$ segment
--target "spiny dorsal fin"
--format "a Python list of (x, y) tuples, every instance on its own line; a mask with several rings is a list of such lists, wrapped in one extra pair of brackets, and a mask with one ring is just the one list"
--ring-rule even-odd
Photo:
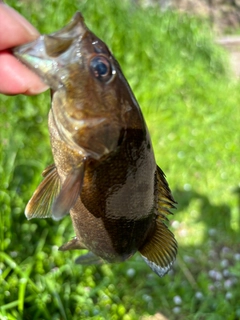
[(25, 214), (27, 219), (38, 218), (47, 218), (51, 217), (51, 209), (53, 203), (60, 191), (60, 179), (56, 168), (54, 164), (49, 166), (43, 171), (42, 175), (44, 176), (44, 180), (40, 184), (29, 201), (25, 209)]
[(158, 212), (163, 214), (171, 214), (170, 210), (168, 209), (174, 208), (176, 203), (172, 196), (171, 191), (165, 178), (165, 176), (162, 170), (157, 165), (157, 183), (158, 203)]
[(84, 166), (82, 162), (79, 167), (73, 169), (68, 175), (65, 180), (61, 189), (60, 193), (53, 204), (52, 209), (52, 217), (54, 220), (58, 220), (62, 219), (65, 215), (69, 213), (70, 209), (73, 207), (77, 200), (81, 192), (82, 187), (83, 183), (84, 173)]
[(58, 250), (60, 251), (64, 251), (80, 249), (86, 249), (86, 248), (82, 241), (76, 237), (75, 237), (69, 241), (61, 246)]
[(156, 223), (156, 227), (152, 236), (143, 246), (140, 250), (139, 250), (145, 262), (149, 265), (151, 269), (161, 277), (165, 275), (170, 269), (176, 257), (177, 251), (177, 242), (173, 234), (161, 220), (157, 218)]

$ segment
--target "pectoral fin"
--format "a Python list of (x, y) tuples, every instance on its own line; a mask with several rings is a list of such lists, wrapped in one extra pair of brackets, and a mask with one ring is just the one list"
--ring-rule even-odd
[(29, 201), (25, 209), (25, 214), (27, 219), (38, 218), (48, 218), (52, 216), (51, 211), (52, 205), (60, 191), (60, 179), (56, 168), (54, 164), (49, 166), (43, 171), (42, 175), (44, 176), (44, 180), (40, 184)]
[(52, 216), (54, 220), (58, 220), (62, 219), (65, 215), (69, 213), (70, 209), (73, 207), (77, 200), (81, 192), (82, 187), (83, 183), (84, 173), (84, 167), (83, 162), (80, 166), (72, 170), (66, 178), (64, 182), (61, 190), (60, 193), (53, 204), (52, 209)]
[(60, 246), (58, 250), (61, 251), (75, 250), (80, 249), (86, 249), (86, 248), (82, 241), (76, 237), (75, 237), (69, 241), (65, 244), (64, 243), (61, 247)]
[(151, 269), (161, 277), (165, 275), (170, 269), (176, 257), (177, 251), (177, 243), (173, 234), (161, 220), (157, 218), (156, 223), (156, 227), (152, 236), (143, 246), (140, 250), (139, 250), (144, 260), (149, 265)]

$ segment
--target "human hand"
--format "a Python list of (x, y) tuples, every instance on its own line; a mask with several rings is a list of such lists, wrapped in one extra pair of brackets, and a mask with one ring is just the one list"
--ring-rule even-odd
[(41, 79), (15, 58), (11, 52), (10, 48), (35, 40), (39, 35), (38, 31), (24, 18), (12, 8), (4, 4), (0, 1), (0, 72), (0, 93), (12, 95), (17, 94), (21, 94), (32, 95), (40, 93), (48, 89), (48, 87), (40, 80)]

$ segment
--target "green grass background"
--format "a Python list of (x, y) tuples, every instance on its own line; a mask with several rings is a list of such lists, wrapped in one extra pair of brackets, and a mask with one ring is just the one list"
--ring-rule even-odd
[(0, 95), (0, 309), (0, 320), (24, 319), (59, 320), (96, 319), (131, 320), (161, 312), (171, 319), (240, 319), (240, 217), (239, 188), (240, 136), (239, 132), (240, 116), (240, 91), (239, 82), (230, 76), (227, 55), (216, 46), (207, 23), (191, 16), (161, 11), (157, 8), (140, 8), (126, 1), (103, 1), (10, 0), (6, 2), (26, 17), (42, 33), (53, 32), (65, 25), (78, 9), (82, 12), (89, 27), (107, 43), (120, 63), (127, 78), (142, 108), (151, 133), (157, 161), (165, 173), (178, 205), (171, 220), (171, 227), (179, 243), (179, 254), (173, 270), (163, 278), (158, 278), (137, 254), (126, 263), (97, 266), (80, 266), (73, 263), (79, 253), (58, 252), (58, 246), (67, 241), (74, 235), (69, 216), (57, 223), (49, 219), (27, 221), (24, 215), (24, 207), (41, 179), (41, 172), (52, 160), (47, 127), (47, 116), (50, 106), (49, 92), (35, 97), (18, 96), (12, 97)]

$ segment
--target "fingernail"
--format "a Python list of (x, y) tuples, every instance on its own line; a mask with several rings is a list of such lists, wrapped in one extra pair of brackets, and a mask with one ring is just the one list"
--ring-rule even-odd
[(22, 16), (16, 11), (15, 10), (4, 3), (2, 2), (4, 1), (0, 0), (0, 4), (3, 5), (4, 9), (9, 16), (10, 16), (24, 28), (30, 36), (34, 39), (38, 36), (39, 36), (39, 32)]
[(41, 86), (37, 86), (39, 87), (29, 89), (25, 94), (30, 95), (36, 95), (44, 92), (50, 88), (46, 85), (44, 84)]

